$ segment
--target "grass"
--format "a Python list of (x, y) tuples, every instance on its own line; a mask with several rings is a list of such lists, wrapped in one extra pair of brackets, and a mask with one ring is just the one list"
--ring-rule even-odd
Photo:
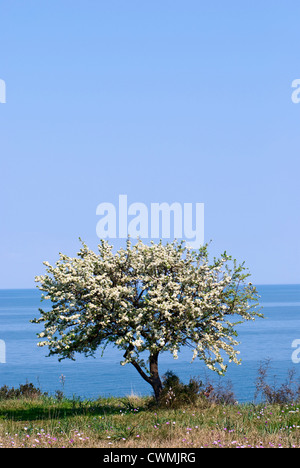
[(33, 398), (8, 398), (0, 401), (0, 448), (39, 447), (46, 448), (50, 447), (149, 448), (235, 448), (242, 447), (287, 448), (300, 447), (300, 405), (291, 403), (285, 404), (219, 404), (200, 398), (193, 404), (175, 409), (150, 407), (150, 398), (131, 396), (124, 398), (112, 398), (89, 401), (62, 398), (58, 399), (39, 394)]
[(300, 448), (300, 383), (294, 379), (294, 373), (290, 371), (287, 379), (283, 384), (269, 383), (269, 360), (260, 365), (256, 386), (257, 393), (264, 403), (252, 404), (238, 404), (230, 386), (212, 386), (209, 382), (205, 385), (197, 379), (191, 379), (189, 384), (183, 384), (177, 376), (170, 371), (165, 374), (159, 408), (151, 397), (140, 397), (133, 395), (122, 398), (100, 398), (96, 400), (66, 399), (62, 391), (57, 391), (55, 396), (49, 396), (28, 382), (16, 389), (3, 386), (0, 390), (0, 448), (19, 448), (23, 447), (42, 448), (80, 447), (95, 448), (222, 448)]

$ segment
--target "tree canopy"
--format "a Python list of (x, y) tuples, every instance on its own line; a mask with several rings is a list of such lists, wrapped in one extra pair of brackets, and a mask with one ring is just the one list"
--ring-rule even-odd
[(239, 323), (261, 316), (258, 310), (258, 295), (255, 287), (247, 280), (250, 275), (244, 264), (239, 264), (225, 253), (210, 262), (207, 245), (197, 251), (189, 249), (184, 242), (158, 243), (145, 244), (139, 239), (134, 245), (129, 238), (125, 247), (115, 253), (107, 241), (101, 241), (97, 253), (91, 250), (83, 243), (76, 257), (72, 258), (61, 253), (54, 267), (45, 261), (47, 274), (35, 277), (40, 290), (44, 292), (43, 298), (52, 302), (51, 310), (40, 310), (40, 317), (31, 321), (44, 324), (44, 331), (38, 334), (40, 339), (39, 346), (48, 346), (50, 355), (59, 355), (60, 360), (66, 358), (75, 359), (75, 353), (83, 353), (87, 356), (94, 355), (98, 348), (104, 349), (110, 343), (121, 349), (123, 356), (122, 366), (130, 362), (153, 388), (157, 399), (162, 387), (158, 369), (158, 357), (161, 352), (170, 351), (176, 360), (181, 347), (191, 348), (191, 359), (200, 358), (211, 369), (221, 374), (225, 372), (224, 356), (239, 364), (235, 326)]

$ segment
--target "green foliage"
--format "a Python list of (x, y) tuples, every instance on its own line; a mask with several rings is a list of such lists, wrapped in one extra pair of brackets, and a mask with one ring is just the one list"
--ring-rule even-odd
[(163, 377), (163, 387), (160, 396), (159, 401), (159, 405), (163, 407), (173, 408), (177, 408), (183, 405), (188, 405), (196, 403), (199, 397), (204, 391), (203, 383), (199, 380), (192, 377), (187, 385), (181, 382), (178, 376), (171, 371), (167, 371)]
[(17, 399), (27, 398), (32, 399), (38, 398), (42, 396), (42, 395), (46, 396), (48, 394), (46, 393), (43, 394), (41, 390), (33, 385), (32, 383), (28, 383), (24, 384), (20, 384), (18, 389), (13, 387), (11, 388), (5, 385), (0, 388), (0, 400)]
[(265, 361), (261, 362), (258, 371), (258, 375), (256, 381), (256, 389), (255, 398), (260, 397), (269, 404), (286, 404), (295, 403), (300, 401), (300, 380), (295, 378), (295, 369), (288, 370), (286, 381), (278, 385), (275, 375), (271, 380), (269, 375), (270, 367), (270, 359), (266, 359)]

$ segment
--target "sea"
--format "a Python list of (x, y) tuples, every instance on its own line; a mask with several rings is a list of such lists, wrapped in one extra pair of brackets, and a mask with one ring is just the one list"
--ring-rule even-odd
[[(39, 348), (37, 334), (42, 327), (29, 321), (39, 315), (38, 308), (46, 306), (44, 301), (41, 305), (41, 292), (37, 289), (10, 289), (0, 291), (0, 386), (17, 387), (21, 384), (31, 383), (50, 395), (55, 395), (57, 391), (63, 392), (66, 397), (92, 400), (100, 397), (136, 395), (152, 395), (152, 389), (140, 376), (131, 364), (121, 366), (122, 352), (114, 347), (107, 347), (103, 355), (99, 351), (95, 358), (78, 355), (75, 361), (65, 360), (59, 362), (57, 356), (47, 357), (47, 348)], [(243, 323), (237, 326), (239, 346), (241, 365), (229, 363), (226, 375), (221, 378), (207, 368), (202, 361), (196, 360), (191, 364), (192, 352), (188, 349), (182, 349), (176, 361), (171, 354), (165, 353), (160, 356), (159, 366), (161, 375), (170, 370), (177, 374), (183, 382), (187, 383), (190, 378), (198, 378), (204, 382), (209, 382), (216, 386), (230, 387), (237, 401), (241, 403), (254, 402), (259, 367), (268, 361), (270, 383), (276, 387), (286, 382), (290, 371), (294, 371), (294, 379), (300, 382), (300, 285), (256, 285), (260, 296), (260, 305), (265, 318)]]

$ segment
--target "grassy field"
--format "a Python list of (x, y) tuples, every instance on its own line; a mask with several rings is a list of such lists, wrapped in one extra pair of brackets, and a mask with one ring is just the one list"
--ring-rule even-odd
[(0, 448), (39, 447), (45, 448), (58, 447), (142, 448), (257, 448), (300, 448), (300, 404), (244, 405), (224, 405), (211, 403), (200, 398), (195, 405), (174, 409), (149, 407), (149, 398), (139, 398), (134, 396), (86, 401), (53, 398), (41, 395), (35, 398), (13, 398), (0, 400)]

